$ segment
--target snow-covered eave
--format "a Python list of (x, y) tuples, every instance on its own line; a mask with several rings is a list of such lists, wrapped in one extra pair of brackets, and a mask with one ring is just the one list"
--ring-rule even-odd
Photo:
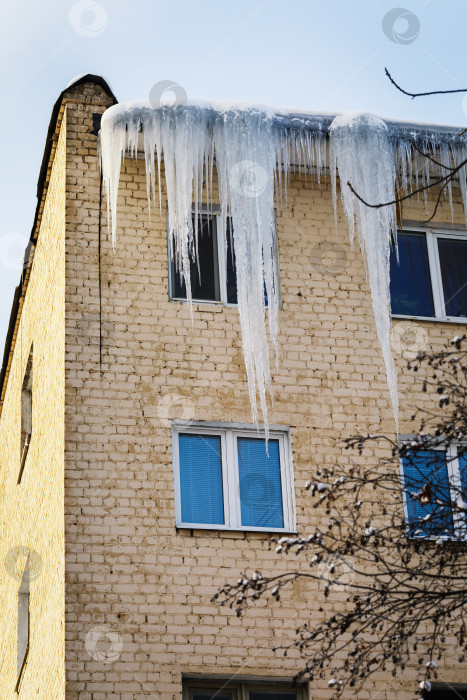
[[(418, 143), (430, 143), (437, 145), (442, 143), (457, 144), (465, 144), (465, 137), (462, 135), (466, 127), (464, 126), (445, 125), (411, 121), (403, 121), (379, 117), (387, 124), (390, 140), (403, 140), (414, 141)], [(305, 129), (327, 133), (331, 124), (335, 117), (342, 113), (328, 114), (315, 113), (311, 114), (292, 113), (287, 115), (277, 114), (277, 121), (286, 128)]]
[[(240, 101), (211, 101), (191, 99), (185, 105), (215, 112), (227, 112), (232, 110), (253, 111), (259, 111), (269, 114), (279, 126), (285, 129), (304, 130), (327, 134), (334, 119), (343, 112), (295, 111), (271, 107), (263, 104)], [(453, 125), (432, 123), (419, 121), (399, 120), (377, 115), (387, 125), (389, 139), (395, 142), (404, 140), (426, 145), (436, 146), (440, 144), (466, 145), (465, 125)], [(109, 110), (112, 120), (117, 124), (120, 120), (125, 122), (130, 114), (136, 115), (152, 111), (154, 107), (149, 100), (139, 100), (119, 103)]]

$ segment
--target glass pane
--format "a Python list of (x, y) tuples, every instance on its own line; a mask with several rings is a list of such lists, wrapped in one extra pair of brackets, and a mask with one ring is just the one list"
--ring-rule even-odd
[[(439, 450), (422, 450), (414, 454), (403, 458), (404, 475), (408, 518), (411, 536), (436, 536), (453, 534), (454, 530), (452, 512), (450, 508), (450, 500), (449, 481), (446, 458), (446, 452)], [(429, 502), (423, 504), (417, 499), (411, 498), (409, 494), (421, 492), (428, 483), (429, 489), (426, 493)], [(441, 505), (436, 503), (438, 499), (442, 501)]]
[(239, 437), (237, 441), (241, 508), (241, 521), (243, 526), (283, 528), (284, 524), (282, 501), (280, 461), (278, 440), (268, 440), (269, 458), (266, 452), (265, 439)]
[[(229, 304), (238, 304), (237, 287), (237, 279), (235, 255), (232, 237), (231, 219), (229, 217), (227, 220), (227, 268), (226, 272), (227, 290), (227, 300)], [(265, 305), (268, 306), (268, 301), (266, 289), (266, 285), (264, 285)]]
[(192, 700), (233, 700), (233, 694), (230, 692), (221, 692), (215, 689), (211, 690), (193, 691)]
[(435, 316), (427, 247), (425, 233), (398, 233), (399, 264), (397, 260), (394, 248), (391, 252), (390, 267), (390, 280), (391, 310), (393, 314), (431, 317)]
[[(193, 300), (220, 301), (218, 270), (217, 241), (214, 215), (200, 215), (198, 221), (198, 247), (199, 269), (195, 260), (190, 260), (190, 272), (192, 296)], [(172, 261), (172, 294), (174, 298), (186, 299), (186, 287), (181, 272), (176, 270), (175, 261)], [(195, 223), (193, 217), (193, 228)]]
[(237, 281), (236, 268), (235, 255), (233, 246), (231, 220), (229, 217), (227, 220), (227, 270), (226, 274), (227, 280), (227, 301), (231, 304), (238, 304), (237, 289)]
[(448, 316), (467, 317), (467, 240), (455, 239), (438, 238), (438, 244), (443, 290), (446, 315)]
[(297, 696), (296, 692), (272, 691), (249, 691), (249, 700), (296, 700)]
[(179, 434), (179, 443), (181, 510), (182, 522), (187, 523), (212, 524), (223, 525), (224, 521), (221, 444), (221, 436), (211, 435)]
[(459, 466), (460, 476), (462, 494), (462, 499), (467, 503), (467, 448), (464, 444), (462, 447), (460, 445), (457, 449), (458, 453), (458, 462)]

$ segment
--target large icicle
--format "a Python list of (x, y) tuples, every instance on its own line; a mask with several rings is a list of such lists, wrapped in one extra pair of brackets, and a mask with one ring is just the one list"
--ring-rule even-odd
[(396, 172), (393, 146), (389, 140), (387, 126), (382, 120), (371, 114), (361, 113), (347, 113), (335, 118), (330, 128), (330, 161), (334, 210), (337, 204), (336, 181), (336, 169), (339, 173), (342, 202), (349, 226), (350, 236), (353, 243), (355, 220), (357, 224), (359, 242), (362, 253), (365, 257), (378, 338), (381, 346), (396, 425), (398, 420), (397, 376), (391, 350), (390, 334), (391, 326), (389, 282), (389, 267), (391, 240), (396, 236), (396, 212), (395, 205), (378, 208), (368, 207), (353, 194), (348, 184), (368, 203), (373, 204), (388, 202), (394, 200)]
[(271, 391), (268, 348), (265, 325), (265, 290), (267, 295), (270, 338), (277, 353), (278, 281), (277, 277), (274, 202), (274, 191), (276, 155), (272, 115), (260, 110), (244, 111), (229, 110), (216, 116), (214, 130), (214, 137), (221, 206), (224, 217), (230, 203), (237, 274), (238, 303), (242, 333), (242, 340), (253, 419), (257, 424), (256, 390), (259, 395), (261, 408), (268, 436), (267, 419), (266, 390)]
[(232, 217), (233, 240), (237, 271), (237, 289), (243, 348), (253, 421), (258, 425), (257, 392), (265, 425), (266, 440), (268, 436), (266, 393), (271, 391), (269, 356), (265, 319), (265, 291), (267, 296), (269, 329), (273, 346), (277, 352), (278, 290), (274, 204), (274, 187), (276, 170), (277, 146), (273, 113), (261, 108), (244, 108), (225, 105), (216, 109), (213, 105), (201, 103), (153, 108), (147, 101), (118, 105), (108, 110), (102, 120), (100, 138), (101, 163), (113, 244), (116, 245), (117, 201), (121, 164), (127, 150), (135, 155), (141, 138), (145, 156), (148, 198), (155, 195), (156, 165), (160, 191), (160, 168), (163, 160), (167, 192), (171, 256), (184, 276), (188, 300), (191, 304), (190, 257), (197, 257), (197, 232), (192, 225), (192, 205), (198, 210), (205, 185), (208, 201), (212, 171), (212, 162), (215, 155), (218, 175), (222, 227), (225, 235), (227, 215)]

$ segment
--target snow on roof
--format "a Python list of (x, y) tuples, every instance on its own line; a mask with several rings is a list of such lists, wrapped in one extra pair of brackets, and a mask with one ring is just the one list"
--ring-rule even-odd
[[(190, 98), (180, 102), (180, 106), (190, 107), (217, 112), (247, 111), (260, 112), (276, 120), (281, 127), (288, 128), (327, 132), (332, 122), (336, 116), (347, 115), (360, 115), (362, 112), (326, 112), (290, 109), (274, 107), (260, 103), (255, 103), (244, 101), (214, 101)], [(451, 125), (426, 122), (394, 119), (378, 115), (373, 116), (384, 121), (388, 128), (390, 136), (395, 139), (401, 138), (419, 141), (438, 143), (449, 142), (453, 143), (460, 142), (465, 143), (467, 139), (463, 135), (466, 125)], [(150, 99), (130, 101), (119, 103), (107, 110), (105, 118), (111, 118), (115, 123), (137, 113), (150, 111), (160, 106), (171, 106), (174, 102), (168, 97), (161, 97), (158, 103)]]

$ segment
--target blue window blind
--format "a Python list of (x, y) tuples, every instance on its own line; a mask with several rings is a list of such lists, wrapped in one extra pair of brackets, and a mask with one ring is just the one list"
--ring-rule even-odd
[(442, 280), (446, 315), (448, 316), (467, 317), (467, 278), (466, 274), (467, 266), (467, 240), (438, 238), (438, 246)]
[(182, 522), (187, 523), (213, 524), (224, 525), (224, 519), (221, 443), (221, 436), (211, 435), (179, 434), (179, 441), (181, 512)]
[(435, 315), (428, 255), (426, 237), (424, 233), (407, 232), (398, 234), (398, 241), (399, 263), (397, 261), (395, 251), (391, 250), (390, 269), (390, 280), (391, 310), (393, 314), (431, 317)]
[(463, 500), (467, 502), (467, 451), (463, 452), (461, 451), (466, 449), (465, 446), (462, 448), (458, 448), (459, 453), (458, 460), (462, 493), (461, 494)]
[(279, 449), (279, 440), (269, 440), (268, 446), (269, 454), (268, 458), (264, 439), (238, 437), (237, 442), (240, 492), (241, 510), (241, 522), (243, 526), (284, 528)]
[[(417, 536), (430, 536), (449, 535), (454, 533), (454, 528), (452, 512), (449, 506), (450, 500), (449, 481), (446, 458), (446, 452), (439, 450), (420, 450), (420, 451), (403, 458), (403, 464), (408, 520), (411, 537), (418, 531)], [(422, 505), (419, 500), (411, 498), (409, 494), (421, 491), (427, 482), (431, 485), (432, 502)], [(443, 507), (436, 503), (438, 498), (447, 506)], [(424, 518), (431, 513), (431, 519), (425, 522)]]

